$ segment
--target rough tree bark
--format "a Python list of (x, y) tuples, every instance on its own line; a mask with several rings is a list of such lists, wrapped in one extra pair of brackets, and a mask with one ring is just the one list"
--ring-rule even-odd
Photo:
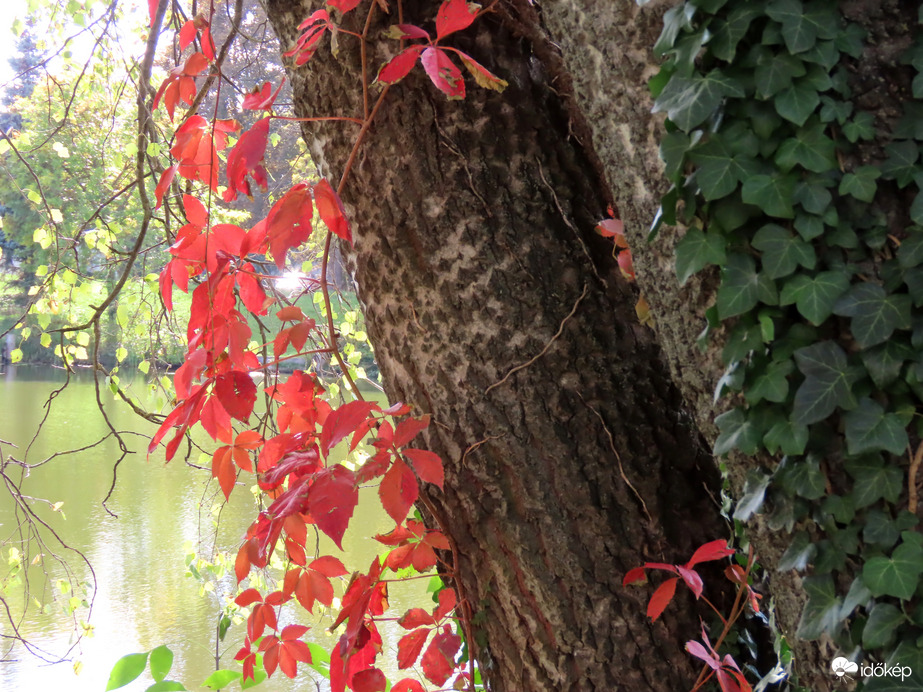
[[(458, 548), (457, 584), (475, 616), (477, 652), (493, 690), (661, 690), (673, 692), (689, 687), (696, 674), (681, 644), (698, 630), (698, 621), (688, 601), (653, 626), (644, 617), (646, 594), (620, 586), (625, 570), (648, 559), (680, 561), (702, 542), (727, 535), (717, 508), (718, 484), (713, 463), (671, 379), (653, 333), (634, 317), (635, 290), (619, 276), (610, 245), (592, 232), (612, 200), (586, 126), (567, 96), (563, 67), (530, 2), (501, 3), (457, 42), (511, 84), (502, 94), (471, 87), (464, 102), (448, 102), (418, 73), (393, 88), (380, 112), (345, 193), (356, 239), (352, 258), (359, 294), (388, 394), (434, 416), (426, 444), (447, 461), (446, 493), (432, 496), (438, 520)], [(309, 66), (290, 72), (299, 116), (362, 113), (358, 48), (342, 35), (338, 60), (323, 49)], [(321, 171), (334, 177), (342, 173), (355, 133), (326, 125), (304, 131)], [(312, 6), (293, 0), (268, 0), (269, 16), (285, 47)], [(432, 18), (436, 2), (404, 2), (404, 20), (421, 24)], [(377, 66), (389, 56), (378, 53), (369, 62)], [(383, 28), (395, 19), (378, 16)]]

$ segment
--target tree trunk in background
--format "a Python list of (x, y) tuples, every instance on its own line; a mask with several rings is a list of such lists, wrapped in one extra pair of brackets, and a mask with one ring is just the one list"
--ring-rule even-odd
[[(700, 543), (727, 535), (715, 503), (719, 493), (714, 466), (671, 379), (653, 333), (634, 317), (635, 290), (619, 276), (610, 244), (592, 232), (611, 200), (585, 131), (559, 93), (561, 69), (531, 7), (526, 3), (501, 6), (457, 39), (457, 44), (511, 83), (502, 95), (471, 86), (464, 102), (447, 102), (418, 70), (393, 89), (375, 123), (343, 197), (355, 224), (354, 270), (368, 326), (390, 399), (407, 401), (434, 418), (425, 444), (446, 459), (446, 493), (432, 495), (437, 520), (458, 547), (458, 588), (475, 614), (477, 653), (494, 691), (562, 690), (683, 690), (697, 675), (682, 643), (697, 634), (698, 620), (685, 596), (654, 626), (644, 616), (648, 590), (622, 588), (624, 572), (646, 560), (684, 561)], [(338, 60), (323, 46), (312, 63), (291, 73), (298, 115), (362, 114), (358, 48), (341, 34)], [(341, 125), (326, 125), (305, 131), (322, 174), (340, 176), (356, 132)], [(268, 13), (285, 47), (295, 40), (298, 25), (312, 7), (290, 0), (270, 0)], [(405, 2), (403, 20), (423, 24), (433, 16), (435, 2)], [(375, 54), (369, 64), (380, 65), (388, 56)]]

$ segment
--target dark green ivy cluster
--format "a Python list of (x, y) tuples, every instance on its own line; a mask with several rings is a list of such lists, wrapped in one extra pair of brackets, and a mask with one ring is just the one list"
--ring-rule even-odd
[[(889, 677), (867, 680), (863, 690), (923, 689), (923, 536), (908, 506), (908, 468), (923, 435), (923, 166), (923, 38), (903, 58), (918, 73), (906, 95), (903, 118), (886, 126), (852, 104), (849, 66), (861, 62), (867, 39), (863, 28), (845, 21), (835, 2), (819, 0), (693, 0), (668, 11), (655, 51), (665, 62), (651, 84), (656, 109), (669, 118), (661, 152), (671, 182), (655, 226), (680, 222), (689, 228), (676, 247), (676, 270), (680, 283), (712, 264), (721, 268), (716, 303), (707, 310), (708, 330), (723, 324), (728, 330), (722, 356), (728, 368), (716, 394), (736, 393), (742, 404), (718, 417), (717, 456), (736, 450), (750, 456), (764, 451), (782, 459), (773, 467), (751, 473), (733, 518), (744, 522), (759, 512), (771, 528), (794, 535), (780, 567), (802, 571), (809, 600), (796, 635), (809, 640), (828, 635), (850, 660), (911, 666), (915, 675), (902, 681)], [(913, 200), (897, 212), (882, 200)], [(914, 27), (923, 20), (923, 10), (905, 21)], [(869, 166), (859, 151), (879, 152)]]

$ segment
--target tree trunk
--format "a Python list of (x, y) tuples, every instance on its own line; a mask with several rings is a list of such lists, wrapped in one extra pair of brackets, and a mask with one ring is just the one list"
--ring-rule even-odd
[[(586, 133), (558, 91), (561, 68), (530, 4), (501, 5), (453, 42), (511, 83), (502, 95), (473, 87), (463, 102), (449, 102), (416, 72), (390, 90), (343, 196), (355, 224), (352, 260), (360, 297), (388, 394), (434, 416), (426, 444), (446, 460), (446, 493), (431, 496), (437, 520), (458, 548), (457, 586), (474, 614), (476, 652), (492, 688), (499, 691), (560, 690), (680, 690), (690, 687), (697, 673), (681, 645), (698, 632), (698, 618), (685, 597), (653, 626), (643, 616), (649, 591), (621, 587), (625, 571), (647, 560), (683, 562), (700, 543), (727, 535), (716, 506), (719, 485), (712, 461), (672, 382), (652, 332), (633, 315), (637, 292), (619, 276), (610, 244), (592, 231), (611, 199)], [(362, 114), (362, 96), (357, 45), (341, 34), (338, 60), (322, 49), (309, 66), (291, 72), (297, 115)], [(341, 175), (356, 132), (325, 124), (304, 133), (324, 174)], [(310, 7), (291, 0), (270, 0), (268, 13), (284, 46), (291, 45)], [(434, 2), (404, 2), (404, 21), (422, 24), (432, 18)], [(368, 64), (380, 65), (388, 56), (375, 53)], [(362, 31), (352, 16), (346, 26)]]

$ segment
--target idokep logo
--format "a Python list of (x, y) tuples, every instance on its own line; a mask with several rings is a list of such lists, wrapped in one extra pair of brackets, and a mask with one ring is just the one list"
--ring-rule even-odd
[(863, 665), (862, 666), (843, 657), (837, 657), (832, 661), (831, 666), (833, 673), (839, 678), (849, 675), (858, 675), (864, 678), (890, 677), (899, 678), (903, 681), (913, 673), (912, 669), (908, 666), (896, 665), (892, 666), (882, 663)]
[(854, 662), (850, 661), (844, 657), (837, 657), (832, 662), (831, 666), (834, 673), (837, 677), (842, 677), (848, 674), (854, 674), (858, 672), (859, 666)]

